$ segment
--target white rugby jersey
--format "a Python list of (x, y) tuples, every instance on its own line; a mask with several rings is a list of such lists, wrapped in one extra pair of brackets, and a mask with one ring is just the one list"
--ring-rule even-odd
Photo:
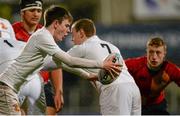
[[(84, 42), (80, 45), (76, 45), (71, 48), (67, 53), (71, 55), (71, 56), (84, 58), (88, 59), (99, 60), (103, 61), (108, 55), (112, 53), (116, 53), (120, 54), (120, 62), (124, 63), (123, 59), (118, 48), (110, 43), (106, 41), (104, 41), (100, 39), (95, 35), (89, 38)], [(96, 73), (99, 71), (96, 69), (88, 69), (88, 70)], [(124, 68), (126, 68), (125, 64), (124, 66), (123, 64)]]
[(12, 27), (8, 20), (0, 18), (0, 73), (2, 73), (12, 61), (13, 60), (19, 55), (25, 44), (24, 42), (18, 41), (15, 39), (15, 35)]
[(61, 61), (71, 66), (78, 67), (85, 67), (98, 68), (102, 68), (102, 61), (95, 61), (72, 57), (68, 54), (59, 48), (59, 47), (55, 42), (53, 37), (49, 31), (44, 27), (43, 28), (36, 31), (30, 38), (20, 55), (16, 60), (15, 58), (15, 62), (8, 67), (0, 77), (0, 81), (4, 82), (5, 83), (17, 92), (22, 84), (27, 80), (28, 75), (38, 72), (42, 67), (44, 62), (45, 57), (48, 55), (52, 56), (59, 60), (60, 63)]
[[(120, 76), (126, 77), (121, 79), (123, 82), (132, 81), (134, 81), (132, 76), (131, 76), (127, 70), (127, 66), (126, 66), (122, 56), (118, 48), (112, 44), (106, 41), (104, 41), (98, 38), (99, 37), (95, 35), (89, 38), (84, 42), (80, 45), (76, 45), (70, 49), (67, 53), (71, 55), (71, 56), (83, 58), (95, 60), (99, 60), (103, 61), (110, 53), (119, 53), (120, 55), (120, 61), (123, 65), (122, 72), (121, 71)], [(97, 73), (98, 73), (99, 69), (83, 69), (88, 71), (90, 72)], [(105, 85), (105, 87), (108, 86), (112, 85), (110, 83), (109, 85)]]
[(16, 40), (15, 36), (14, 31), (9, 21), (5, 19), (1, 18), (0, 19), (0, 38), (8, 39), (12, 39)]
[[(133, 78), (127, 70), (127, 68), (121, 55), (119, 49), (110, 43), (107, 42), (100, 39), (99, 39), (96, 35), (89, 38), (84, 42), (80, 45), (76, 45), (68, 51), (69, 54), (73, 56), (78, 57), (96, 60), (102, 60), (102, 61), (111, 53), (119, 53), (120, 55), (120, 61), (123, 65), (122, 71), (117, 79), (113, 82), (109, 84), (105, 85), (102, 84), (98, 81), (96, 81), (96, 85), (94, 86), (99, 92), (99, 98), (100, 110), (103, 116), (104, 115), (140, 115), (141, 113), (141, 103), (140, 101), (141, 99), (139, 90)], [(94, 69), (88, 69), (88, 71), (97, 73), (100, 70)]]

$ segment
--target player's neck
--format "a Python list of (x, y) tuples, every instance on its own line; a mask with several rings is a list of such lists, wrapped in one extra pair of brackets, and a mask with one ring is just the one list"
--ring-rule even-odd
[(37, 25), (31, 25), (24, 22), (23, 21), (23, 26), (26, 31), (30, 34), (34, 33), (36, 29)]
[(162, 64), (156, 67), (152, 67), (151, 65), (147, 63), (147, 66), (149, 70), (154, 71), (159, 71), (161, 68)]

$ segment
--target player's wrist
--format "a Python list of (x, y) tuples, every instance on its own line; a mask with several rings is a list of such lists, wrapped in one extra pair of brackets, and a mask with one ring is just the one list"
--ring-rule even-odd
[(59, 90), (55, 92), (55, 95), (63, 95), (63, 91), (61, 90)]
[(59, 91), (61, 95), (63, 95), (63, 91), (59, 90), (61, 91)]

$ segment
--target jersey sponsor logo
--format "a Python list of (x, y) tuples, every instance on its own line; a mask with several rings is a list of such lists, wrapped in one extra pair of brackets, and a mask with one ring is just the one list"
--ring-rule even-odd
[(0, 22), (0, 30), (4, 30), (9, 29), (7, 27), (4, 23)]
[(7, 30), (8, 29), (6, 25), (2, 22), (0, 22), (0, 38), (3, 37), (3, 33), (4, 31), (2, 30)]

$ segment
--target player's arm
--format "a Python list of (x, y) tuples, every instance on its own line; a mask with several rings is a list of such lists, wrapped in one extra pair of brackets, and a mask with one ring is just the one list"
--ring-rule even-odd
[(120, 66), (121, 65), (117, 63), (113, 63), (112, 61), (115, 56), (113, 56), (109, 59), (111, 60), (104, 60), (103, 62), (101, 61), (97, 61), (91, 60), (80, 58), (70, 56), (70, 55), (63, 51), (61, 51), (56, 53), (52, 56), (54, 57), (60, 61), (56, 61), (58, 62), (62, 61), (64, 63), (72, 67), (81, 68), (103, 68), (107, 70), (113, 70), (111, 69), (118, 70), (118, 68), (116, 68)]
[(85, 79), (87, 79), (93, 75), (88, 74), (90, 73), (80, 68), (74, 68), (69, 66), (65, 64), (60, 62), (60, 64), (57, 60), (53, 59), (51, 58), (53, 57), (50, 57), (46, 59), (43, 65), (43, 66), (42, 70), (46, 70), (50, 71), (51, 69), (51, 71), (55, 69), (62, 68), (68, 72), (72, 73), (81, 77)]
[[(111, 61), (107, 61), (107, 60), (103, 62), (101, 61), (88, 60), (86, 59), (74, 57), (71, 56), (64, 51), (60, 49), (58, 45), (53, 41), (47, 37), (43, 35), (37, 35), (36, 37), (41, 39), (39, 39), (35, 42), (37, 42), (37, 46), (36, 47), (41, 50), (45, 52), (51, 56), (55, 59), (57, 59), (57, 62), (55, 63), (59, 63), (62, 62), (72, 67), (76, 67), (79, 68), (77, 67), (88, 68), (103, 68), (107, 70), (116, 69), (116, 66), (120, 66), (119, 65), (118, 63), (114, 63)], [(34, 37), (36, 36), (31, 36), (32, 37), (31, 39), (33, 39), (33, 37)]]
[(54, 94), (54, 99), (55, 107), (57, 112), (61, 110), (64, 103), (63, 96), (63, 80), (62, 69), (61, 68), (51, 71), (51, 81), (53, 84), (55, 95)]
[(180, 68), (176, 65), (172, 63), (169, 62), (166, 67), (165, 72), (168, 74), (172, 81), (174, 81), (180, 88)]
[(62, 64), (62, 69), (66, 71), (74, 74), (78, 76), (83, 78), (84, 79), (91, 80), (91, 78), (95, 77), (95, 73), (94, 75), (86, 71), (81, 68), (73, 68), (65, 64)]
[(65, 52), (61, 51), (62, 52), (59, 52), (55, 54), (54, 55), (54, 56), (56, 60), (58, 62), (57, 60), (59, 60), (68, 65), (72, 67), (81, 68), (103, 68), (103, 62), (99, 61), (95, 61), (81, 58), (75, 57), (70, 56), (70, 55)]

